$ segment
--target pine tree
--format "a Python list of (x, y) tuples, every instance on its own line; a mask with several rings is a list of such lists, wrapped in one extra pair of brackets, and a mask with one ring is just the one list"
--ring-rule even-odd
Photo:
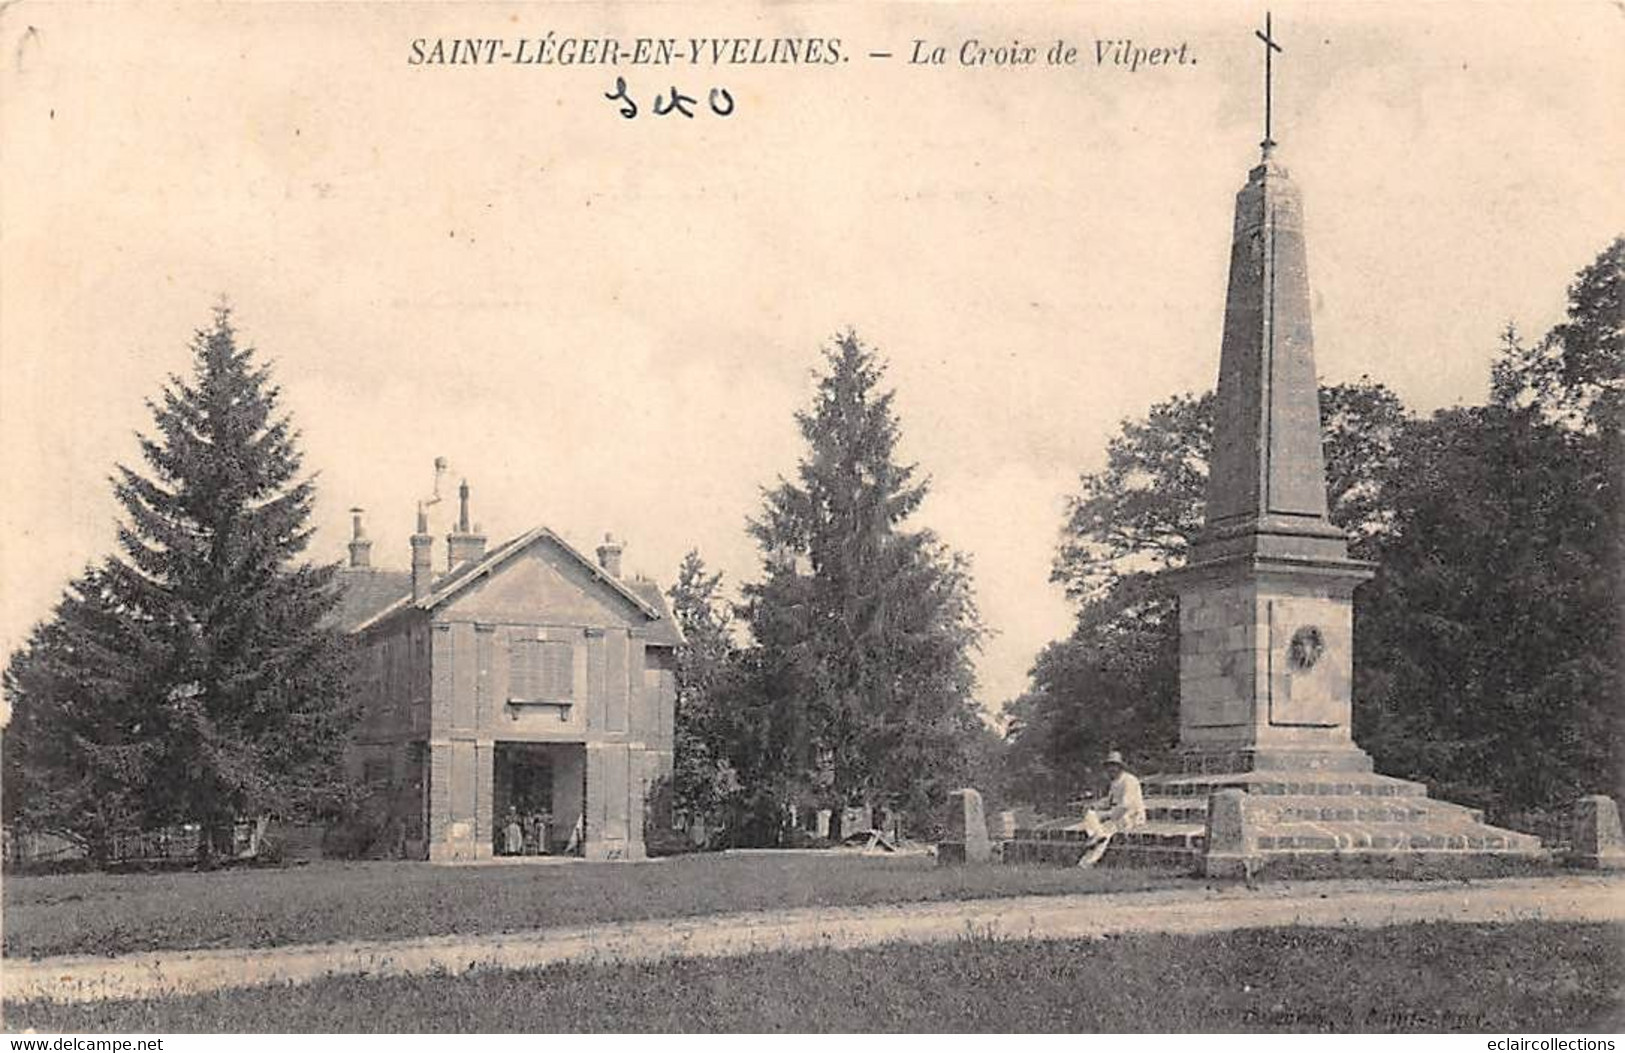
[(750, 528), (767, 558), (766, 580), (747, 589), (747, 617), (759, 648), (753, 659), (773, 710), (767, 744), (829, 805), (881, 804), (930, 819), (948, 784), (963, 774), (967, 748), (977, 726), (971, 656), (983, 633), (971, 595), (967, 563), (928, 531), (903, 528), (929, 492), (915, 467), (894, 460), (901, 429), (893, 408), (894, 392), (881, 390), (885, 365), (849, 331), (829, 349), (813, 407), (795, 418), (809, 448), (793, 481), (783, 480), (766, 494), (763, 514)]
[(163, 656), (143, 624), (120, 606), (106, 568), (91, 567), (69, 586), (52, 619), (35, 627), (26, 645), (13, 655), (4, 674), (4, 691), (15, 707), (5, 733), (3, 797), (6, 823), (13, 828), (62, 835), (83, 845), (90, 858), (100, 863), (111, 857), (116, 838), (140, 831), (146, 815), (145, 793), (163, 749), (152, 733), (164, 694), (154, 673), (162, 668)]
[[(58, 783), (77, 765), (119, 772), (121, 796), (146, 824), (197, 822), (210, 833), (199, 841), (202, 856), (212, 854), (214, 835), (235, 817), (264, 814), (295, 815), (317, 807), (338, 789), (337, 761), (352, 715), (345, 701), (346, 645), (328, 617), (337, 601), (336, 566), (314, 566), (300, 558), (309, 541), (313, 480), (301, 477), (297, 435), (278, 407), (281, 392), (249, 348), (238, 348), (228, 309), (220, 308), (210, 329), (196, 334), (192, 377), (171, 376), (159, 399), (148, 402), (156, 432), (139, 438), (146, 474), (121, 464), (111, 482), (126, 514), (117, 534), (122, 555), (83, 580), (13, 662), (5, 685), (19, 719), (36, 726), (32, 744), (74, 741)], [(47, 772), (53, 758), (19, 748), (14, 766), (9, 742), (7, 771)], [(102, 766), (97, 751), (129, 762)]]

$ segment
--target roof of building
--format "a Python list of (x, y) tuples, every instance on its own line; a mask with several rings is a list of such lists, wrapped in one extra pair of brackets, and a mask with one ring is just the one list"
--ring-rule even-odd
[(410, 572), (364, 568), (347, 569), (340, 577), (344, 592), (334, 615), (341, 630), (354, 633), (378, 624), (394, 614), (410, 608), (433, 610), (541, 539), (549, 541), (645, 614), (651, 623), (644, 632), (647, 644), (677, 647), (684, 641), (657, 583), (641, 579), (622, 581), (607, 574), (602, 568), (546, 527), (538, 527), (497, 546), (481, 559), (462, 563), (433, 580), (429, 594), (423, 600), (413, 601)]
[(336, 625), (345, 632), (350, 632), (383, 610), (395, 604), (411, 591), (411, 576), (409, 572), (371, 568), (347, 568), (338, 576), (342, 589), (340, 600), (333, 614)]
[(657, 583), (648, 579), (636, 578), (624, 583), (648, 604), (661, 612), (661, 618), (647, 628), (645, 637), (646, 643), (659, 646), (679, 647), (685, 642), (680, 629), (670, 612), (665, 597)]

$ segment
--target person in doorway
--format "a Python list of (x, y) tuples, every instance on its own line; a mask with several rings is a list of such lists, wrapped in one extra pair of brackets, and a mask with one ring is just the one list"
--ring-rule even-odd
[(1136, 828), (1144, 824), (1146, 816), (1139, 779), (1127, 770), (1121, 752), (1114, 750), (1107, 754), (1105, 766), (1110, 782), (1106, 812), (1102, 815), (1092, 808), (1085, 812), (1082, 826), (1089, 838), (1078, 866), (1087, 868), (1095, 865), (1104, 854), (1113, 836)]
[(509, 807), (507, 819), (504, 829), (504, 854), (512, 856), (523, 854), (524, 844), (523, 832), (516, 808)]

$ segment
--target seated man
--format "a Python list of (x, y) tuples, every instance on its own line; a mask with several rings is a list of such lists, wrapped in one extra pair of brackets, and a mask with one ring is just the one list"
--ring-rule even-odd
[(1082, 825), (1089, 838), (1083, 855), (1079, 862), (1080, 867), (1092, 867), (1103, 856), (1113, 835), (1139, 827), (1147, 821), (1140, 784), (1138, 778), (1127, 771), (1121, 753), (1113, 749), (1105, 759), (1106, 771), (1111, 780), (1107, 810), (1103, 818), (1093, 809), (1086, 811)]

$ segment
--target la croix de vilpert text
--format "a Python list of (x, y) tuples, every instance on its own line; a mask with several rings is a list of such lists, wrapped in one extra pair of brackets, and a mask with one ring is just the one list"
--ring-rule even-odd
[[(411, 40), (406, 63), (413, 66), (528, 65), (664, 66), (830, 65), (849, 61), (854, 51), (839, 37), (765, 37), (633, 38), (559, 36), (551, 32), (544, 36), (516, 38), (419, 38)], [(1060, 40), (1048, 45), (1011, 41), (1007, 43), (968, 38), (948, 45), (917, 38), (894, 56), (912, 66), (953, 66), (991, 68), (1092, 65), (1133, 72), (1145, 67), (1196, 64), (1186, 41), (1154, 46), (1132, 39), (1097, 39), (1081, 47)], [(892, 59), (895, 53), (870, 48), (860, 53), (870, 59)]]

